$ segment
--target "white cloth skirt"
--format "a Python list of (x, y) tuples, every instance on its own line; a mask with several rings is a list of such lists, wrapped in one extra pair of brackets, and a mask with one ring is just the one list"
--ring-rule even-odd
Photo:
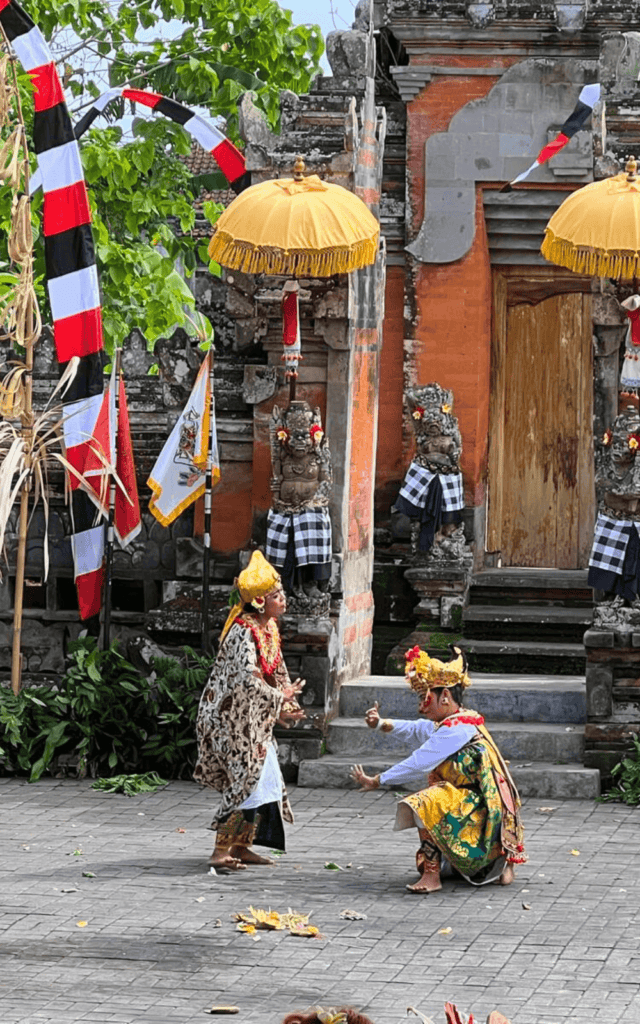
[(259, 807), (263, 804), (282, 801), (283, 791), (283, 781), (276, 751), (276, 745), (272, 741), (267, 751), (261, 774), (256, 787), (252, 794), (240, 805), (240, 809), (247, 810)]

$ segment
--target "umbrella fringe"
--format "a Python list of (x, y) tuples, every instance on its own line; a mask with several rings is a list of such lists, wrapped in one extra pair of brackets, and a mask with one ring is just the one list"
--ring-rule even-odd
[(628, 280), (640, 276), (640, 253), (631, 250), (620, 251), (578, 247), (568, 240), (556, 237), (548, 227), (540, 251), (545, 258), (556, 265), (563, 266), (579, 274)]
[(325, 250), (295, 249), (286, 250), (275, 247), (256, 246), (249, 242), (237, 239), (223, 231), (217, 231), (211, 239), (208, 249), (210, 258), (228, 269), (254, 274), (288, 275), (310, 277), (326, 277), (340, 273), (347, 273), (375, 263), (378, 248), (379, 234), (350, 246), (334, 247)]

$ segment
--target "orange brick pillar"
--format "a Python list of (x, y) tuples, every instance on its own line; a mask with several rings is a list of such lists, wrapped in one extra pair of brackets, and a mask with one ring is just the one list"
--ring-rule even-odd
[[(328, 371), (328, 422), (334, 421), (330, 434), (336, 468), (340, 467), (334, 481), (334, 523), (336, 546), (341, 552), (342, 594), (337, 625), (337, 671), (330, 711), (334, 709), (340, 683), (370, 671), (374, 608), (372, 592), (374, 523), (373, 507), (378, 421), (378, 400), (382, 327), (384, 306), (385, 257), (382, 250), (375, 265), (349, 276), (349, 310), (346, 351), (332, 351)], [(384, 118), (379, 122), (375, 104), (373, 78), (368, 78), (363, 105), (362, 126), (358, 143), (353, 189), (378, 217), (384, 140)]]

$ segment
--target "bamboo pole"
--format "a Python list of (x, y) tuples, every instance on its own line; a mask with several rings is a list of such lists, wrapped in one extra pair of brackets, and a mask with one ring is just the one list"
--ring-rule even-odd
[[(31, 455), (33, 440), (33, 350), (35, 341), (32, 337), (34, 328), (33, 307), (30, 307), (25, 332), (27, 338), (31, 339), (25, 348), (25, 361), (24, 406), (21, 416), (21, 422), (25, 454), (24, 468), (26, 473), (20, 496), (20, 505), (18, 521), (18, 542), (14, 591), (14, 609), (12, 647), (11, 678), (12, 691), (16, 696), (20, 691), (22, 680), (22, 657), (21, 648), (27, 537), (28, 527), (29, 495), (31, 488)], [(29, 195), (29, 161), (24, 120), (19, 93), (15, 61), (12, 56), (11, 60), (18, 118), (22, 133), (24, 192)], [(8, 49), (8, 40), (3, 30), (2, 35)]]
[[(110, 641), (114, 538), (114, 525), (116, 490), (116, 481), (112, 474), (109, 481), (109, 505), (106, 529), (105, 568), (103, 603), (104, 612), (103, 629), (103, 649), (108, 650)], [(118, 347), (115, 351), (113, 385), (115, 390), (114, 399), (113, 451), (111, 453), (111, 462), (114, 469), (117, 463), (119, 401), (122, 349)]]
[(29, 496), (31, 485), (31, 463), (30, 454), (32, 446), (33, 416), (32, 400), (33, 396), (33, 346), (29, 345), (26, 350), (25, 396), (24, 409), (21, 418), (25, 450), (25, 468), (27, 475), (21, 490), (18, 526), (18, 541), (14, 595), (14, 612), (12, 646), (11, 682), (13, 692), (16, 696), (21, 689), (22, 666), (21, 642), (26, 554)]
[(14, 612), (12, 646), (11, 679), (12, 692), (16, 695), (20, 692), (22, 675), (21, 633), (22, 629), (24, 587), (26, 556), (26, 547), (28, 524), (28, 509), (30, 485), (30, 476), (27, 476), (22, 488), (20, 498), (18, 542), (14, 597)]
[(209, 586), (211, 551), (211, 523), (213, 442), (215, 429), (215, 363), (213, 349), (210, 349), (208, 355), (210, 362), (209, 371), (210, 404), (209, 411), (210, 421), (206, 469), (204, 503), (203, 565), (202, 577), (201, 628), (201, 648), (204, 654), (210, 653), (209, 614)]

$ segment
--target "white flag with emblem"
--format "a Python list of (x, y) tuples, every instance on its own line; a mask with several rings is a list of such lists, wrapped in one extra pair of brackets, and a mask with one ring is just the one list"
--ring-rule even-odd
[(205, 493), (207, 461), (211, 442), (212, 485), (216, 485), (220, 475), (215, 419), (213, 418), (210, 382), (210, 361), (213, 355), (209, 352), (202, 363), (187, 405), (175, 425), (156, 462), (147, 483), (153, 493), (148, 508), (162, 525), (168, 526), (192, 503)]

